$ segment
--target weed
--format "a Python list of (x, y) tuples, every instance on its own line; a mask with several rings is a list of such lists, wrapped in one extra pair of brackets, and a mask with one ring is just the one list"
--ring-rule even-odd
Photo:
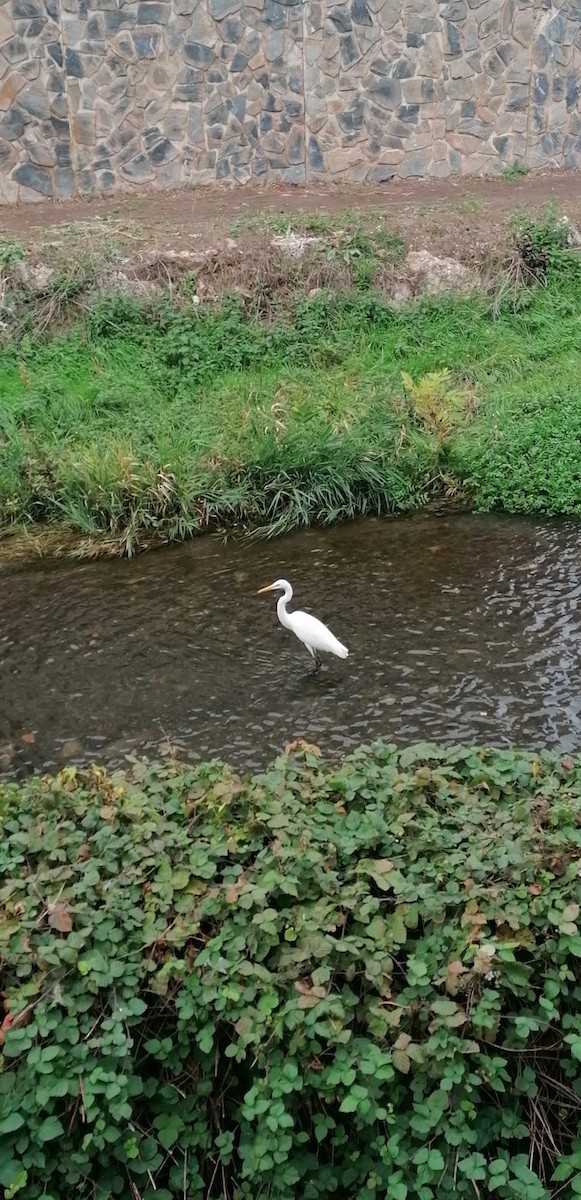
[(0, 950), (2, 961), (0, 1132), (0, 1179), (9, 1197), (113, 1197), (295, 1200), (366, 1199), (471, 1200), (576, 1200), (581, 1172), (581, 1031), (579, 1018), (581, 763), (578, 756), (377, 744), (333, 764), (324, 764), (316, 746), (296, 742), (258, 777), (240, 779), (227, 766), (134, 763), (111, 777), (97, 766), (0, 788)]
[[(487, 297), (425, 299), (396, 312), (373, 290), (375, 273), (391, 269), (370, 233), (334, 234), (333, 247), (349, 261), (329, 263), (324, 254), (308, 267), (319, 284), (331, 270), (359, 283), (360, 293), (319, 293), (280, 306), (271, 275), (264, 273), (262, 301), (268, 320), (249, 317), (245, 300), (177, 309), (167, 297), (145, 310), (133, 297), (104, 296), (76, 330), (43, 343), (31, 336), (0, 351), (0, 530), (37, 520), (79, 531), (93, 551), (98, 538), (108, 551), (130, 552), (159, 540), (175, 540), (206, 530), (232, 527), (276, 533), (310, 523), (332, 521), (367, 512), (405, 511), (422, 504), (445, 487), (448, 494), (469, 484), (476, 506), (581, 514), (575, 406), (581, 365), (581, 272), (578, 256), (566, 248), (568, 229), (550, 212), (535, 224), (518, 219), (514, 255), (533, 286), (493, 308)], [(302, 272), (304, 264), (286, 264), (279, 270)], [(402, 400), (402, 372), (408, 403)]]
[(509, 223), (511, 242), (503, 270), (496, 285), (493, 308), (497, 317), (507, 300), (515, 308), (529, 305), (531, 298), (530, 289), (539, 283), (545, 287), (550, 277), (569, 276), (573, 290), (575, 286), (574, 278), (578, 273), (578, 259), (570, 252), (571, 226), (567, 219), (558, 217), (554, 204), (549, 203), (539, 217), (533, 219), (523, 213), (516, 213), (511, 216)]
[(509, 182), (524, 178), (530, 174), (531, 167), (524, 163), (515, 161), (504, 169), (501, 174), (501, 178), (505, 181)]
[(549, 272), (555, 272), (569, 266), (571, 262), (571, 256), (567, 254), (567, 247), (570, 235), (570, 225), (566, 218), (559, 217), (553, 204), (548, 204), (540, 218), (533, 219), (523, 214), (515, 214), (511, 219), (510, 225), (514, 239), (516, 248), (525, 269), (535, 281), (546, 282)]
[(0, 240), (0, 275), (5, 271), (10, 269), (22, 260), (24, 256), (24, 251), (22, 246), (18, 243), (10, 241), (4, 241)]
[(468, 407), (469, 397), (465, 389), (460, 388), (454, 381), (448, 368), (426, 374), (416, 384), (407, 372), (402, 372), (402, 379), (406, 395), (410, 400), (413, 413), (426, 428), (437, 437), (440, 443), (445, 442), (457, 428)]
[(470, 213), (475, 213), (481, 211), (483, 207), (483, 201), (478, 197), (472, 193), (466, 191), (458, 203), (458, 208), (462, 211)]

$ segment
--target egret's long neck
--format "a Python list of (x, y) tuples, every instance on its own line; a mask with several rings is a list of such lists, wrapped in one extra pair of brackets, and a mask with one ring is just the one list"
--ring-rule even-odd
[(287, 605), (292, 598), (293, 593), (292, 588), (288, 583), (283, 594), (277, 601), (277, 613), (280, 623), (287, 628), (290, 626), (289, 617), (287, 610)]

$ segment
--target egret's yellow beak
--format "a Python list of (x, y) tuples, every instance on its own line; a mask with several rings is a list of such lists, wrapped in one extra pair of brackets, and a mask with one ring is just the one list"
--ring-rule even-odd
[(272, 585), (268, 585), (258, 590), (257, 594), (262, 594), (268, 592), (272, 589)]

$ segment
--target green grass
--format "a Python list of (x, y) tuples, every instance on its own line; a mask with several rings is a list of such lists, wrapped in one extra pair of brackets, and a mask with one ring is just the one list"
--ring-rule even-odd
[(526, 164), (515, 161), (503, 170), (501, 176), (503, 180), (508, 182), (518, 180), (528, 176), (530, 173), (531, 168)]
[[(246, 320), (237, 306), (178, 313), (166, 305), (147, 318), (135, 305), (119, 299), (104, 302), (83, 327), (43, 344), (26, 341), (3, 350), (0, 357), (0, 530), (31, 521), (63, 526), (128, 552), (156, 538), (178, 540), (207, 528), (242, 527), (276, 533), (314, 522), (328, 522), (368, 512), (405, 511), (421, 505), (444, 486), (460, 489), (468, 483), (476, 508), (581, 514), (581, 273), (574, 258), (560, 264), (553, 254), (547, 285), (504, 299), (496, 319), (487, 296), (419, 302), (395, 312), (370, 294), (311, 298), (270, 325)], [(471, 410), (444, 445), (413, 411), (402, 387), (402, 371), (417, 381), (447, 369)]]

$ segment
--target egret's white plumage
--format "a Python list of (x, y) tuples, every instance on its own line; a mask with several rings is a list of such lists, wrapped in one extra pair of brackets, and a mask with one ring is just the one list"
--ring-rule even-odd
[(293, 595), (293, 590), (289, 582), (283, 579), (278, 579), (273, 584), (260, 589), (258, 594), (279, 591), (283, 593), (279, 598), (277, 604), (277, 613), (280, 623), (286, 628), (290, 629), (304, 645), (314, 660), (318, 669), (321, 664), (319, 652), (329, 653), (341, 658), (348, 658), (348, 650), (319, 619), (303, 611), (288, 612), (287, 607)]

